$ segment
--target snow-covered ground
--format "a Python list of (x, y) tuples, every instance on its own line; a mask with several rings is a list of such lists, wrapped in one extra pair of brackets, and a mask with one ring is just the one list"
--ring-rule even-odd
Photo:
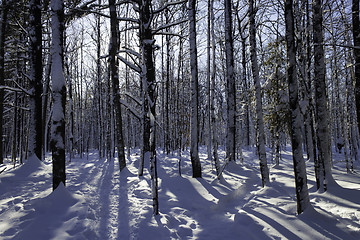
[[(49, 156), (43, 163), (32, 159), (21, 166), (13, 169), (8, 161), (5, 165), (7, 169), (0, 174), (0, 239), (25, 239), (29, 240), (56, 239), (187, 239), (345, 239), (360, 239), (360, 173), (346, 174), (342, 154), (334, 154), (334, 164), (333, 175), (339, 186), (332, 186), (327, 193), (316, 193), (314, 178), (313, 164), (307, 161), (308, 183), (313, 208), (308, 209), (304, 214), (296, 215), (295, 191), (290, 146), (282, 154), (283, 158), (279, 167), (271, 167), (271, 186), (262, 189), (257, 158), (253, 152), (244, 150), (244, 163), (230, 163), (223, 173), (223, 180), (215, 180), (214, 167), (206, 159), (206, 149), (200, 149), (203, 169), (203, 179), (191, 179), (191, 166), (188, 152), (183, 153), (181, 164), (182, 176), (179, 176), (178, 165), (179, 159), (177, 155), (167, 156), (158, 151), (159, 200), (160, 216), (152, 216), (152, 205), (149, 173), (146, 169), (143, 177), (136, 176), (139, 157), (139, 151), (133, 151), (127, 168), (120, 175), (117, 161), (100, 160), (96, 152), (73, 159), (67, 166), (67, 186), (60, 185), (56, 191), (52, 192), (51, 161)], [(224, 159), (224, 152), (219, 155)], [(359, 172), (359, 162), (356, 167)]]

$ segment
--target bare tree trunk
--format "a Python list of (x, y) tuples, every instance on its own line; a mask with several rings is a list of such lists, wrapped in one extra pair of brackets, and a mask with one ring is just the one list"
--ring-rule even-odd
[(213, 5), (212, 4), (212, 0), (208, 0), (208, 4), (207, 23), (207, 80), (206, 85), (207, 89), (207, 150), (208, 160), (212, 160), (212, 127), (213, 127), (211, 123), (211, 25), (212, 9)]
[(286, 38), (287, 48), (287, 60), (288, 64), (287, 71), (289, 95), (289, 101), (291, 113), (291, 138), (293, 157), (293, 163), (294, 169), (297, 204), (297, 211), (300, 215), (310, 204), (307, 182), (306, 169), (305, 162), (303, 158), (302, 144), (301, 115), (298, 97), (298, 88), (296, 62), (295, 36), (294, 26), (293, 5), (292, 0), (286, 0), (285, 5)]
[[(18, 126), (17, 121), (18, 123), (18, 94), (16, 91), (14, 94), (14, 110), (13, 121), (12, 144), (12, 156), (11, 158), (14, 166), (15, 168), (17, 153), (17, 149), (18, 151), (17, 144), (17, 140), (18, 132), (17, 130)], [(30, 132), (30, 129), (29, 130)]]
[(65, 80), (63, 70), (63, 57), (64, 44), (63, 39), (64, 29), (64, 4), (63, 0), (51, 0), (52, 16), (52, 46), (51, 50), (52, 58), (52, 64), (51, 73), (53, 97), (52, 131), (50, 144), (52, 152), (53, 166), (53, 189), (54, 191), (61, 182), (65, 185), (66, 176), (65, 171), (65, 111), (66, 93)]
[[(72, 159), (74, 143), (74, 111), (73, 106), (72, 85), (71, 81), (70, 72), (69, 60), (67, 56), (65, 56), (65, 62), (66, 76), (68, 88), (68, 92), (69, 98), (68, 96), (69, 101), (68, 112), (68, 119), (70, 127), (69, 130), (69, 140), (68, 144), (69, 160), (70, 162)], [(44, 98), (45, 97), (44, 103), (48, 104), (47, 103), (46, 96), (45, 94)], [(46, 115), (46, 113), (42, 115), (44, 115), (43, 117), (47, 116)], [(47, 106), (44, 104), (44, 108)]]
[[(165, 112), (165, 136), (164, 140), (165, 140), (164, 144), (165, 150), (167, 155), (170, 154), (170, 146), (171, 136), (170, 138), (171, 132), (170, 127), (169, 116), (169, 112), (170, 104), (169, 100), (170, 86), (170, 66), (171, 62), (170, 58), (170, 36), (168, 35), (167, 34), (165, 38), (166, 42), (166, 69), (165, 90), (165, 104), (164, 108)], [(166, 23), (164, 24), (169, 24), (168, 8), (165, 11), (165, 15)]]
[(210, 101), (211, 113), (212, 137), (213, 157), (217, 176), (220, 176), (220, 166), (218, 154), (218, 144), (216, 123), (215, 104), (215, 90), (216, 82), (215, 84), (216, 78), (216, 53), (215, 32), (215, 23), (214, 4), (214, 0), (210, 0), (211, 22), (211, 45), (212, 51), (211, 55), (212, 59), (211, 66), (212, 64), (211, 73), (211, 90), (210, 95), (211, 103)]
[(254, 8), (254, 0), (249, 0), (249, 33), (250, 43), (251, 65), (254, 80), (255, 90), (256, 103), (257, 125), (257, 140), (258, 150), (260, 162), (260, 168), (262, 179), (262, 183), (263, 187), (267, 185), (270, 181), (269, 176), (269, 170), (267, 164), (265, 145), (265, 140), (264, 125), (262, 105), (261, 91), (261, 87), (259, 73), (259, 69), (257, 60), (256, 45), (256, 34), (255, 15), (256, 11)]
[(193, 174), (193, 178), (201, 178), (201, 165), (198, 152), (199, 131), (198, 108), (199, 103), (198, 94), (199, 93), (198, 86), (198, 68), (197, 57), (196, 34), (196, 0), (189, 0), (189, 16), (190, 52), (191, 77), (191, 144), (190, 151)]
[(251, 143), (250, 142), (250, 110), (249, 106), (250, 102), (249, 95), (249, 89), (247, 80), (246, 63), (246, 36), (243, 36), (243, 33), (241, 32), (242, 52), (242, 79), (244, 88), (245, 112), (245, 145), (249, 147)]
[(159, 215), (158, 188), (157, 167), (156, 150), (156, 127), (155, 123), (156, 113), (156, 100), (155, 69), (153, 59), (153, 46), (155, 41), (153, 38), (151, 25), (152, 17), (152, 11), (151, 13), (152, 4), (152, 0), (145, 0), (139, 5), (140, 13), (139, 19), (140, 21), (140, 44), (142, 60), (142, 67), (141, 78), (143, 86), (144, 95), (145, 95), (143, 104), (147, 106), (147, 112), (144, 113), (145, 119), (149, 126), (148, 132), (149, 136), (148, 141), (149, 147), (149, 151), (145, 152), (145, 156), (149, 156), (150, 166), (153, 206), (153, 215)]
[(115, 0), (109, 0), (110, 18), (111, 36), (110, 47), (109, 47), (111, 80), (113, 89), (113, 101), (116, 114), (116, 125), (115, 127), (116, 133), (118, 158), (120, 170), (121, 172), (126, 166), (124, 147), (124, 144), (122, 126), (122, 117), (120, 101), (119, 76), (118, 72), (119, 62), (116, 56), (118, 51), (120, 42), (119, 37), (119, 30)]
[[(98, 98), (97, 100), (98, 104), (98, 127), (99, 135), (98, 139), (99, 143), (98, 149), (99, 147), (99, 157), (102, 158), (104, 150), (103, 145), (104, 140), (105, 142), (104, 135), (103, 111), (102, 104), (102, 87), (101, 80), (102, 78), (101, 73), (102, 75), (101, 66), (101, 17), (99, 14), (96, 19), (96, 38), (97, 64), (96, 62), (97, 68), (97, 77), (96, 75), (97, 80), (98, 92), (97, 90)], [(99, 7), (103, 3), (99, 0), (98, 1)]]
[(30, 81), (30, 94), (29, 107), (31, 111), (30, 114), (30, 120), (29, 149), (28, 147), (29, 152), (28, 157), (32, 157), (34, 153), (40, 161), (42, 157), (42, 87), (42, 76), (43, 72), (42, 65), (42, 33), (41, 10), (41, 0), (30, 0), (30, 29), (29, 33), (30, 47), (30, 71), (29, 75)]
[(332, 179), (331, 170), (331, 163), (330, 147), (329, 143), (330, 139), (329, 124), (329, 112), (327, 106), (327, 98), (325, 76), (325, 65), (323, 35), (322, 22), (323, 24), (322, 11), (322, 7), (321, 0), (314, 0), (313, 5), (313, 32), (314, 52), (314, 67), (315, 89), (316, 120), (317, 130), (317, 135), (319, 155), (319, 159), (318, 159), (320, 167), (319, 174), (320, 172), (320, 182), (319, 186), (326, 191), (328, 182)]
[[(7, 19), (7, 12), (8, 14), (6, 0), (2, 0), (2, 4), (0, 26), (0, 86), (4, 86), (4, 69), (5, 57), (4, 53), (5, 45), (5, 34)], [(4, 154), (3, 149), (4, 149), (3, 144), (3, 114), (4, 104), (3, 106), (4, 100), (4, 90), (0, 88), (0, 164), (3, 164), (3, 158)]]
[(356, 108), (358, 128), (359, 133), (360, 135), (360, 28), (359, 7), (359, 0), (353, 0), (352, 3), (352, 26), (354, 42), (354, 47), (355, 69), (355, 96)]
[(236, 131), (236, 91), (234, 71), (233, 43), (232, 30), (232, 5), (231, 0), (225, 0), (225, 36), (226, 58), (226, 67), (227, 71), (226, 78), (227, 108), (227, 129), (226, 148), (227, 158), (231, 161), (235, 161)]

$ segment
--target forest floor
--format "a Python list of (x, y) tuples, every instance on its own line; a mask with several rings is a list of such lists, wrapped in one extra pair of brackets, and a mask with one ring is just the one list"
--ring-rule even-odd
[[(160, 214), (154, 218), (152, 211), (152, 203), (149, 171), (146, 167), (143, 177), (137, 177), (137, 169), (140, 153), (134, 150), (127, 162), (127, 167), (120, 175), (118, 162), (100, 159), (97, 152), (73, 158), (67, 165), (67, 176), (66, 189), (62, 184), (52, 193), (51, 157), (49, 156), (42, 162), (32, 159), (14, 169), (8, 159), (0, 168), (0, 172), (6, 167), (0, 175), (0, 239), (25, 239), (29, 240), (66, 239), (204, 239), (345, 239), (360, 239), (360, 163), (356, 162), (355, 173), (347, 174), (342, 154), (333, 153), (333, 176), (339, 185), (331, 185), (325, 194), (316, 191), (313, 167), (313, 162), (307, 162), (308, 184), (312, 207), (300, 215), (296, 215), (296, 207), (291, 148), (287, 147), (283, 152), (279, 167), (275, 167), (269, 162), (271, 185), (262, 189), (257, 157), (253, 151), (243, 151), (244, 161), (228, 164), (220, 181), (215, 179), (215, 169), (207, 159), (206, 149), (201, 147), (200, 156), (203, 169), (203, 179), (195, 179), (191, 178), (191, 165), (188, 152), (183, 153), (181, 163), (181, 177), (178, 170), (179, 158), (176, 154), (167, 156), (158, 151), (159, 203)], [(220, 158), (224, 160), (224, 152), (220, 152)]]

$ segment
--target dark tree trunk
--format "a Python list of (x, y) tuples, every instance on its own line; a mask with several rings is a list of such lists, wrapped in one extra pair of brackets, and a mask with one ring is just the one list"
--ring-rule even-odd
[(157, 168), (156, 155), (156, 127), (155, 123), (156, 111), (156, 93), (155, 70), (153, 58), (154, 41), (151, 27), (152, 15), (151, 10), (152, 0), (145, 0), (139, 5), (140, 13), (140, 45), (142, 57), (142, 66), (141, 78), (143, 87), (144, 101), (143, 103), (147, 112), (144, 112), (144, 120), (148, 125), (148, 129), (146, 129), (148, 136), (146, 144), (148, 144), (148, 152), (144, 152), (144, 156), (148, 156), (150, 162), (151, 184), (152, 188), (153, 210), (154, 215), (159, 215), (158, 190)]
[(236, 131), (236, 92), (234, 70), (233, 43), (232, 28), (232, 0), (225, 0), (225, 36), (226, 58), (226, 67), (227, 71), (226, 78), (227, 79), (226, 83), (227, 91), (226, 89), (227, 97), (227, 131), (226, 148), (227, 158), (231, 161), (235, 161)]
[(305, 162), (303, 158), (302, 144), (301, 115), (298, 99), (298, 88), (296, 62), (295, 34), (294, 27), (293, 4), (292, 0), (286, 0), (285, 5), (286, 38), (287, 50), (287, 63), (288, 61), (287, 71), (289, 95), (289, 101), (291, 113), (291, 138), (293, 157), (293, 163), (294, 169), (297, 204), (297, 210), (298, 214), (302, 213), (310, 204), (307, 183), (306, 169)]
[(53, 97), (52, 131), (50, 145), (52, 153), (53, 165), (53, 190), (55, 190), (61, 182), (65, 185), (66, 176), (65, 171), (65, 111), (66, 93), (65, 80), (63, 72), (64, 46), (64, 4), (63, 0), (51, 0), (52, 16), (52, 46), (51, 50), (52, 58), (52, 64), (51, 73)]
[(359, 135), (360, 133), (360, 29), (359, 8), (359, 0), (353, 0), (352, 3), (352, 26), (354, 42), (354, 47), (355, 69), (355, 96), (357, 119)]
[(199, 103), (198, 90), (198, 68), (197, 57), (196, 34), (196, 0), (189, 0), (189, 16), (190, 52), (191, 77), (191, 138), (191, 144), (190, 151), (193, 174), (193, 178), (201, 178), (201, 165), (198, 152), (199, 132), (198, 107)]
[(117, 143), (117, 148), (120, 171), (122, 171), (126, 166), (124, 147), (123, 133), (122, 128), (122, 117), (120, 101), (119, 76), (118, 70), (119, 66), (119, 61), (116, 56), (119, 49), (120, 40), (119, 37), (119, 29), (116, 9), (115, 0), (109, 0), (110, 16), (110, 20), (111, 36), (109, 52), (111, 78), (113, 90), (113, 98), (114, 106), (116, 114), (116, 122), (115, 120), (116, 125), (115, 127)]
[(327, 97), (325, 77), (325, 62), (323, 36), (323, 30), (322, 26), (323, 22), (322, 11), (322, 0), (314, 0), (313, 5), (313, 23), (314, 63), (315, 101), (316, 108), (317, 142), (319, 154), (318, 155), (319, 170), (320, 177), (319, 175), (320, 183), (317, 184), (326, 191), (328, 181), (331, 179), (330, 148), (330, 136), (328, 123), (329, 119), (329, 113), (327, 105)]
[[(5, 78), (4, 71), (4, 66), (5, 58), (4, 60), (5, 36), (5, 32), (7, 20), (7, 12), (8, 14), (6, 0), (3, 0), (2, 3), (1, 17), (0, 24), (0, 86), (4, 86), (4, 76)], [(4, 98), (4, 90), (0, 88), (0, 164), (3, 164), (3, 158), (4, 154), (3, 149), (4, 149), (3, 144), (3, 114), (4, 104), (3, 106)]]
[(41, 11), (41, 0), (30, 0), (30, 29), (29, 33), (30, 45), (30, 91), (31, 93), (29, 102), (30, 110), (31, 110), (30, 117), (29, 152), (28, 156), (31, 157), (34, 153), (41, 161), (42, 157), (42, 143), (43, 145), (42, 136), (42, 91), (43, 86), (42, 77), (43, 73), (42, 62), (42, 34)]

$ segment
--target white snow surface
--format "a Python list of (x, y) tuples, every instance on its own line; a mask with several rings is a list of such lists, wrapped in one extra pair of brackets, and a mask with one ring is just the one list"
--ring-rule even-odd
[[(345, 168), (344, 155), (333, 153), (334, 162), (333, 175), (338, 185), (329, 186), (329, 190), (325, 193), (316, 192), (312, 162), (307, 162), (308, 182), (312, 207), (300, 215), (296, 215), (296, 207), (291, 147), (282, 152), (283, 159), (278, 167), (270, 167), (271, 185), (262, 189), (258, 165), (259, 161), (253, 151), (243, 150), (244, 162), (231, 163), (224, 169), (222, 180), (215, 180), (215, 169), (207, 159), (206, 148), (199, 149), (203, 172), (203, 179), (191, 178), (191, 166), (189, 152), (184, 152), (182, 158), (182, 177), (178, 173), (178, 155), (167, 156), (158, 150), (159, 202), (160, 215), (153, 217), (152, 212), (151, 185), (147, 162), (143, 177), (136, 176), (140, 150), (133, 150), (125, 169), (120, 174), (117, 160), (108, 161), (99, 157), (97, 152), (91, 152), (88, 156), (78, 157), (67, 163), (67, 186), (61, 185), (52, 193), (51, 156), (47, 157), (43, 163), (34, 158), (29, 160), (24, 164), (14, 169), (8, 159), (0, 171), (6, 166), (6, 170), (0, 174), (0, 239), (25, 239), (29, 240), (56, 239), (195, 239), (300, 239), (360, 239), (360, 173), (347, 174)], [(220, 151), (220, 158), (224, 159), (225, 153)], [(359, 171), (359, 163), (357, 163), (355, 171)]]

